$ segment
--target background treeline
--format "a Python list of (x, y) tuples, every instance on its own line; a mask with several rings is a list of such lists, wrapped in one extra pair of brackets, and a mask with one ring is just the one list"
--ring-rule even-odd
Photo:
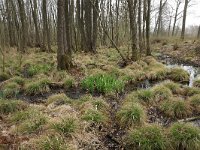
[[(26, 52), (28, 47), (37, 47), (41, 49), (41, 51), (50, 52), (54, 51), (55, 46), (58, 44), (59, 54), (64, 53), (68, 55), (62, 56), (63, 60), (70, 59), (72, 52), (79, 51), (91, 52), (95, 53), (97, 47), (114, 47), (121, 55), (122, 59), (126, 59), (120, 51), (119, 46), (130, 45), (132, 52), (131, 60), (137, 60), (140, 52), (149, 55), (150, 55), (150, 43), (149, 41), (150, 35), (155, 36), (181, 36), (181, 39), (184, 39), (185, 35), (187, 11), (192, 0), (175, 0), (176, 5), (172, 6), (166, 0), (89, 0), (0, 0), (0, 37), (1, 47), (11, 46), (12, 47), (17, 47), (20, 52)], [(200, 27), (194, 27), (187, 31), (199, 36), (200, 32), (196, 32)], [(182, 23), (182, 29), (179, 24), (180, 19)]]

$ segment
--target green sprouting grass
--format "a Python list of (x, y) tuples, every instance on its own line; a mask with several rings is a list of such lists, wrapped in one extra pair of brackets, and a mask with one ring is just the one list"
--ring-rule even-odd
[(48, 64), (33, 64), (35, 65), (30, 65), (30, 66), (27, 71), (27, 72), (29, 76), (33, 76), (40, 73), (44, 73), (44, 74), (49, 72), (52, 68), (52, 66)]
[(169, 131), (169, 136), (172, 144), (174, 148), (174, 149), (178, 149), (195, 150), (199, 150), (200, 148), (200, 129), (198, 127), (194, 127), (193, 125), (182, 123), (176, 123), (172, 125)]
[(123, 82), (117, 79), (114, 75), (104, 74), (97, 74), (99, 75), (94, 75), (86, 78), (82, 81), (81, 85), (83, 89), (87, 90), (92, 93), (94, 93), (96, 91), (102, 93), (120, 92), (122, 92), (124, 90), (124, 86), (125, 86)]
[(141, 127), (137, 129), (132, 130), (128, 135), (126, 141), (125, 141), (127, 149), (133, 150), (137, 149), (144, 150), (165, 150), (167, 147), (167, 139), (164, 133), (162, 128), (158, 126), (154, 125), (150, 125), (152, 126)]

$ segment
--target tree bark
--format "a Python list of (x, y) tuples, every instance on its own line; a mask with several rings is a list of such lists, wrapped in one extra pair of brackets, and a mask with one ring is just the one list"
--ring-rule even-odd
[(67, 41), (66, 28), (67, 25), (66, 24), (66, 5), (65, 0), (58, 0), (57, 3), (57, 5), (58, 20), (57, 25), (58, 23), (57, 29), (57, 42), (58, 46), (57, 57), (57, 66), (58, 70), (69, 70), (72, 66), (72, 60), (71, 51), (69, 50), (68, 43), (70, 41)]

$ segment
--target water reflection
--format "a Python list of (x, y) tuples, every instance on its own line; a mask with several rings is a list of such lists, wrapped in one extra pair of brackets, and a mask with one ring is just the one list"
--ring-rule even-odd
[(168, 56), (160, 56), (160, 58), (159, 59), (164, 63), (168, 66), (167, 67), (171, 68), (180, 67), (186, 71), (190, 74), (189, 87), (192, 87), (195, 79), (198, 79), (196, 78), (200, 77), (200, 68), (195, 67), (185, 64), (182, 63), (175, 60)]

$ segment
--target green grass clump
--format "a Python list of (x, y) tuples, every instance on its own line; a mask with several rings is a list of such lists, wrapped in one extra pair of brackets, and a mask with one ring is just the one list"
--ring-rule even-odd
[(199, 150), (200, 148), (200, 129), (189, 124), (179, 123), (174, 123), (170, 129), (169, 133), (172, 145), (173, 145), (174, 149), (178, 149), (193, 150)]
[(46, 102), (46, 105), (48, 105), (52, 103), (61, 104), (67, 104), (65, 103), (71, 104), (72, 102), (72, 100), (63, 93), (61, 94), (56, 94), (49, 97), (48, 98)]
[(22, 111), (20, 115), (19, 113), (17, 117), (16, 115), (14, 119), (13, 117), (13, 120), (18, 121), (19, 121), (20, 124), (17, 126), (15, 132), (25, 134), (29, 134), (37, 132), (41, 130), (44, 124), (45, 125), (47, 123), (47, 119), (46, 116), (39, 111), (35, 110), (36, 111), (25, 112), (26, 115), (21, 114), (23, 113)]
[(52, 68), (52, 66), (48, 64), (33, 64), (35, 65), (31, 65), (29, 66), (27, 72), (29, 77), (30, 76), (31, 77), (35, 75), (40, 73), (44, 73), (44, 74), (49, 72)]
[(81, 85), (83, 89), (87, 90), (92, 93), (94, 93), (96, 91), (102, 93), (120, 92), (122, 92), (124, 90), (124, 86), (125, 86), (123, 82), (117, 79), (115, 76), (106, 74), (97, 74), (99, 75), (94, 75), (86, 78), (82, 81)]
[(14, 82), (21, 86), (24, 85), (25, 81), (24, 78), (23, 78), (19, 76), (16, 76), (10, 79), (9, 80), (9, 81)]
[(169, 100), (170, 97), (172, 97), (172, 93), (171, 90), (166, 87), (162, 85), (158, 85), (154, 87), (153, 87), (152, 91), (153, 91), (154, 100), (156, 100), (158, 102), (165, 100)]
[(98, 123), (102, 123), (106, 121), (106, 118), (104, 114), (97, 110), (89, 109), (87, 110), (86, 110), (82, 117), (83, 120), (90, 122)]
[(189, 103), (185, 101), (182, 99), (178, 99), (174, 98), (176, 99), (166, 101), (162, 103), (160, 107), (161, 109), (164, 113), (166, 115), (170, 117), (178, 119), (182, 119), (187, 117), (191, 115), (192, 113), (192, 109)]
[(190, 77), (188, 72), (184, 70), (181, 68), (172, 68), (169, 73), (169, 78), (174, 81), (179, 82), (188, 82)]
[(29, 83), (26, 85), (25, 86), (25, 93), (29, 95), (34, 95), (46, 93), (50, 91), (49, 85), (50, 81), (47, 79), (41, 79), (38, 81), (33, 82), (35, 81), (33, 81)]
[(73, 133), (75, 133), (78, 127), (78, 124), (76, 119), (72, 118), (65, 118), (67, 119), (62, 119), (62, 121), (58, 123), (53, 124), (53, 129), (58, 132), (66, 136), (68, 136), (72, 134)]
[(200, 88), (200, 78), (199, 80), (195, 80), (193, 86), (196, 87)]
[(28, 107), (27, 104), (22, 101), (18, 100), (8, 100), (0, 99), (0, 114), (5, 115), (9, 114), (10, 113), (14, 113), (18, 111), (22, 110)]
[(3, 86), (2, 90), (2, 94), (3, 98), (12, 98), (16, 97), (19, 93), (21, 88), (20, 87), (17, 83), (13, 82), (9, 82)]
[(144, 109), (138, 104), (129, 104), (131, 105), (126, 105), (121, 108), (121, 109), (117, 114), (117, 118), (118, 118), (120, 123), (122, 127), (130, 127), (136, 125), (141, 125), (144, 121), (146, 117), (145, 114)]
[(75, 82), (73, 78), (68, 78), (64, 79), (63, 83), (64, 81), (64, 87), (65, 89), (72, 88), (75, 84)]
[(145, 104), (150, 105), (151, 104), (154, 97), (153, 93), (151, 89), (146, 89), (144, 90), (138, 90), (137, 93), (137, 97), (139, 100), (139, 102), (141, 102)]
[(133, 150), (137, 149), (144, 150), (165, 150), (167, 147), (167, 139), (165, 136), (161, 127), (154, 125), (151, 126), (141, 127), (130, 132), (128, 135), (126, 143), (127, 149)]
[(58, 135), (51, 135), (49, 136), (48, 136), (43, 139), (42, 140), (40, 144), (39, 145), (41, 146), (39, 146), (41, 150), (68, 150), (68, 147), (63, 137)]
[(181, 90), (180, 84), (175, 83), (172, 81), (166, 81), (161, 84), (163, 85), (172, 91), (173, 94), (178, 94), (182, 91)]
[(6, 73), (0, 73), (0, 82), (3, 81), (7, 80), (11, 77)]
[(196, 87), (191, 87), (185, 86), (182, 91), (182, 95), (187, 96), (192, 96), (198, 94), (200, 94), (200, 89)]
[(192, 107), (193, 105), (193, 109), (194, 108), (196, 112), (200, 112), (200, 94), (196, 95), (195, 95), (191, 97), (190, 98), (190, 103)]

